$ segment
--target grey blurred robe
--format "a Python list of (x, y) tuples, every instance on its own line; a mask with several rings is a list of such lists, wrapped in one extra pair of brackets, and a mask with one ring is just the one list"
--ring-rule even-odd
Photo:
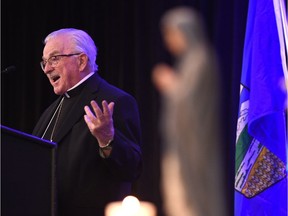
[(163, 97), (161, 125), (164, 144), (163, 148), (162, 167), (162, 175), (164, 207), (168, 216), (226, 216), (224, 181), (223, 158), (223, 144), (221, 135), (219, 82), (218, 78), (217, 63), (213, 52), (206, 43), (202, 32), (195, 33), (196, 30), (202, 31), (199, 23), (196, 23), (195, 14), (190, 15), (191, 11), (187, 9), (180, 8), (167, 13), (162, 22), (163, 25), (178, 25), (188, 39), (189, 43), (186, 51), (177, 59), (177, 63), (174, 69), (178, 72), (177, 87)]

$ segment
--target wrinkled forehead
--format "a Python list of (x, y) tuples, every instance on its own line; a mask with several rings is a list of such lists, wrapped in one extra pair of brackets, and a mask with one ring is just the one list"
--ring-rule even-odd
[(66, 54), (72, 51), (73, 44), (71, 43), (71, 39), (68, 37), (64, 35), (60, 35), (49, 39), (45, 45), (43, 51), (43, 57), (48, 57), (57, 54)]

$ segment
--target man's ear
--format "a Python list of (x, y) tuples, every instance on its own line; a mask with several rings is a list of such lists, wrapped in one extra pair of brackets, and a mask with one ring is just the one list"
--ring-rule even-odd
[(88, 56), (86, 54), (82, 53), (79, 55), (79, 70), (82, 71), (85, 69), (88, 63)]

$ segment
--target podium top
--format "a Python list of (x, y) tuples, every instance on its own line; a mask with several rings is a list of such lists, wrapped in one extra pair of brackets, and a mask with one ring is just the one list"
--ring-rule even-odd
[(12, 136), (19, 137), (19, 138), (35, 142), (36, 143), (43, 145), (50, 148), (56, 148), (57, 146), (57, 144), (48, 140), (42, 139), (40, 138), (27, 133), (19, 131), (20, 130), (13, 129), (6, 126), (0, 125), (1, 129), (1, 133), (8, 134)]

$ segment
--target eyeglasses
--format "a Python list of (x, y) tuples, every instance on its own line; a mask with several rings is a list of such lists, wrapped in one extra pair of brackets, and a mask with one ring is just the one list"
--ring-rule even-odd
[(50, 57), (46, 60), (41, 61), (40, 64), (41, 67), (44, 72), (45, 68), (45, 67), (48, 62), (48, 65), (52, 67), (56, 67), (61, 58), (66, 57), (70, 57), (75, 55), (79, 55), (82, 53), (75, 53), (73, 54), (63, 54), (55, 55)]

